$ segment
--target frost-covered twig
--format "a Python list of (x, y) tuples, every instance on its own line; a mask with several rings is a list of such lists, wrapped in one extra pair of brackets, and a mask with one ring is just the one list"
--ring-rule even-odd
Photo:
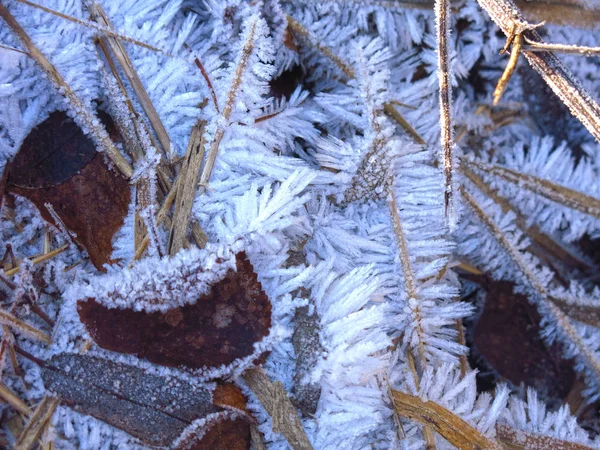
[(238, 56), (237, 62), (234, 74), (227, 96), (226, 103), (222, 111), (218, 125), (208, 151), (206, 159), (200, 178), (200, 184), (206, 186), (209, 182), (215, 164), (219, 149), (220, 144), (222, 140), (231, 115), (233, 111), (235, 101), (242, 84), (243, 77), (249, 63), (250, 58), (255, 48), (255, 39), (256, 29), (261, 16), (255, 15), (249, 21), (246, 25), (246, 30), (244, 34), (245, 40)]
[(441, 158), (445, 179), (445, 211), (447, 219), (451, 224), (454, 220), (453, 203), (453, 180), (454, 170), (453, 151), (452, 110), (452, 95), (450, 73), (449, 38), (449, 0), (435, 0), (436, 25), (439, 93), (440, 129), (440, 138), (442, 151)]
[(513, 170), (499, 165), (486, 163), (479, 160), (474, 160), (462, 159), (463, 163), (472, 168), (497, 177), (505, 181), (512, 183), (533, 193), (560, 204), (600, 219), (600, 199), (587, 195), (583, 193), (555, 183), (549, 180)]
[[(150, 123), (156, 134), (164, 152), (169, 156), (171, 152), (171, 144), (169, 136), (132, 62), (125, 48), (117, 38), (111, 36), (106, 38), (108, 43), (137, 96), (139, 101), (147, 116)], [(95, 1), (92, 1), (89, 7), (90, 14), (94, 20), (104, 26), (105, 28), (112, 29), (113, 27), (109, 19), (102, 6)]]
[[(538, 52), (523, 51), (523, 53), (530, 64), (542, 77), (554, 92), (564, 103), (575, 117), (579, 119), (582, 123), (595, 138), (600, 141), (600, 107), (597, 103), (565, 65), (551, 52), (546, 51)], [(478, 0), (478, 2), (508, 37), (511, 33), (515, 23), (527, 24), (527, 22), (519, 9), (512, 0)], [(532, 42), (542, 42), (541, 38), (535, 30), (529, 29), (524, 32), (524, 36)]]

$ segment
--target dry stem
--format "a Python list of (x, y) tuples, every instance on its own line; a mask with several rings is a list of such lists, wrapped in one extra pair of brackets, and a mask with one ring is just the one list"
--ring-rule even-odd
[[(523, 51), (523, 53), (530, 64), (542, 77), (554, 92), (564, 103), (575, 117), (579, 119), (582, 123), (595, 138), (600, 141), (600, 107), (597, 103), (568, 69), (552, 52), (544, 51), (537, 52)], [(502, 30), (509, 37), (516, 21), (526, 28), (531, 28), (518, 7), (512, 0), (477, 0), (482, 8), (486, 10), (492, 19)], [(535, 30), (529, 29), (524, 31), (524, 36), (531, 42), (542, 42), (541, 38)]]

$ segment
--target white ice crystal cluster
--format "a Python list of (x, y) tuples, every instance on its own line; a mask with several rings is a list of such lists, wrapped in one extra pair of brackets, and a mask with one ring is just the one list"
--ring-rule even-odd
[[(448, 55), (454, 101), (451, 105), (454, 145), (456, 228), (451, 231), (444, 202), (447, 189), (440, 153), (438, 66), (434, 3), (373, 0), (38, 0), (5, 0), (4, 4), (90, 112), (103, 109), (116, 117), (129, 118), (125, 97), (94, 40), (107, 35), (107, 29), (91, 21), (95, 3), (100, 2), (111, 22), (112, 34), (124, 47), (167, 132), (170, 148), (164, 157), (175, 166), (184, 155), (194, 126), (203, 122), (205, 158), (194, 199), (191, 218), (207, 233), (207, 249), (186, 249), (171, 257), (158, 255), (169, 235), (159, 226), (147, 257), (134, 261), (135, 203), (114, 239), (114, 263), (103, 275), (73, 250), (45, 263), (46, 290), (38, 301), (59, 318), (51, 347), (23, 340), (22, 347), (38, 357), (81, 352), (85, 331), (76, 314), (76, 299), (95, 297), (114, 307), (157, 312), (194, 301), (235, 266), (235, 254), (245, 250), (272, 305), (272, 329), (259, 350), (270, 350), (264, 367), (271, 379), (280, 381), (293, 401), (299, 383), (317, 387), (315, 411), (300, 418), (314, 449), (428, 449), (427, 427), (396, 415), (391, 390), (398, 390), (441, 405), (493, 441), (503, 426), (520, 436), (534, 434), (599, 448), (564, 407), (551, 413), (531, 389), (524, 400), (503, 384), (493, 393), (477, 393), (476, 372), (464, 369), (468, 348), (462, 340), (462, 320), (474, 315), (474, 306), (461, 300), (461, 284), (455, 267), (468, 264), (496, 279), (512, 281), (540, 310), (545, 341), (559, 341), (585, 377), (588, 401), (600, 399), (600, 329), (568, 314), (572, 309), (600, 307), (594, 263), (580, 251), (579, 240), (600, 235), (599, 146), (576, 120), (569, 129), (558, 129), (540, 111), (554, 112), (558, 101), (549, 94), (529, 95), (530, 69), (515, 72), (498, 109), (491, 109), (492, 92), (507, 60), (496, 52), (504, 45), (496, 26), (474, 0), (452, 2)], [(57, 109), (78, 116), (73, 100), (55, 88), (4, 21), (0, 20), (0, 174), (33, 128)], [(61, 406), (52, 418), (57, 449), (146, 449), (143, 443), (102, 422)], [(41, 253), (45, 224), (33, 206), (20, 196), (0, 223), (0, 238), (21, 258)], [(239, 376), (255, 355), (236, 365), (202, 374), (203, 381), (212, 376), (233, 378), (249, 396), (249, 406), (269, 449), (289, 449), (288, 440), (272, 429), (272, 418)], [(306, 307), (316, 320), (312, 332), (321, 345), (301, 382), (295, 375), (299, 363), (293, 342), (298, 310)], [(159, 153), (149, 125), (141, 135), (145, 158), (130, 162), (137, 176), (156, 181)], [(546, 30), (548, 40), (597, 47), (600, 34), (552, 24)], [(198, 374), (155, 365), (90, 346), (90, 354), (193, 381)], [(534, 252), (540, 232), (587, 269), (564, 267)], [(571, 69), (591, 91), (598, 92), (598, 62), (569, 55)], [(28, 363), (29, 400), (38, 400), (45, 394), (38, 369)], [(139, 115), (136, 123), (148, 125), (133, 87), (125, 83), (124, 89)], [(455, 448), (438, 434), (434, 436), (436, 448)], [(84, 132), (103, 125), (78, 119)], [(49, 301), (52, 293), (60, 292), (60, 303)]]

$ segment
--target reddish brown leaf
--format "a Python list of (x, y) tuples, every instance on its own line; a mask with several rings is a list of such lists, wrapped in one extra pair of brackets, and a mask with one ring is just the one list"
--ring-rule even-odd
[(251, 439), (250, 432), (250, 428), (247, 422), (238, 418), (238, 419), (222, 421), (215, 424), (204, 434), (200, 441), (188, 448), (191, 450), (217, 450), (221, 449), (234, 450), (246, 450), (250, 448)]
[[(97, 151), (94, 144), (64, 112), (54, 112), (28, 135), (14, 159), (8, 178), (7, 191), (24, 196), (35, 204), (45, 220), (56, 225), (44, 203), (50, 203), (57, 214), (68, 229), (76, 234), (76, 242), (87, 250), (93, 264), (102, 271), (102, 264), (111, 262), (112, 245), (111, 241), (114, 234), (121, 226), (127, 213), (130, 200), (130, 188), (128, 182), (115, 171), (109, 169), (104, 160), (104, 156)], [(110, 130), (112, 124), (107, 115), (99, 114)]]
[(213, 403), (217, 406), (227, 409), (233, 408), (242, 411), (246, 411), (246, 398), (238, 387), (229, 383), (219, 383), (216, 387), (213, 393)]
[[(230, 364), (238, 359), (251, 355), (254, 350), (254, 344), (268, 335), (271, 324), (271, 305), (259, 282), (251, 264), (243, 252), (236, 256), (237, 271), (229, 270), (223, 279), (213, 285), (211, 293), (201, 296), (195, 303), (171, 309), (167, 313), (136, 311), (130, 309), (110, 308), (91, 298), (78, 302), (79, 315), (95, 342), (103, 348), (117, 352), (133, 354), (157, 364), (169, 366), (185, 366), (189, 368), (216, 367)], [(158, 297), (152, 303), (161, 303)]]
[[(215, 394), (222, 398), (225, 392), (229, 398), (244, 401), (239, 406), (245, 410), (245, 401), (239, 388), (230, 384), (221, 384), (214, 393), (207, 388), (174, 377), (154, 375), (143, 369), (99, 358), (82, 355), (63, 354), (55, 356), (46, 362), (42, 362), (42, 376), (47, 389), (57, 393), (63, 403), (84, 414), (90, 415), (123, 430), (150, 445), (169, 446), (196, 420), (223, 411), (212, 399)], [(210, 449), (249, 449), (250, 425), (243, 419), (228, 419), (225, 415), (220, 421), (208, 421), (208, 429), (202, 428), (195, 434), (203, 436), (192, 448), (197, 450)]]

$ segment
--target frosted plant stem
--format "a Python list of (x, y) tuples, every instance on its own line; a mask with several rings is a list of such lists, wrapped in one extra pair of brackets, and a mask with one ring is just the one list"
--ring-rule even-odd
[(567, 344), (573, 344), (577, 349), (581, 357), (585, 362), (587, 367), (593, 372), (596, 377), (600, 377), (600, 362), (591, 350), (587, 347), (578, 333), (573, 327), (568, 317), (549, 299), (549, 295), (546, 289), (533, 272), (524, 259), (521, 253), (510, 241), (495, 223), (477, 203), (475, 199), (461, 186), (460, 191), (465, 201), (478, 219), (486, 226), (493, 237), (505, 251), (522, 274), (529, 285), (537, 295), (536, 296), (541, 304), (549, 311), (551, 318), (557, 327), (568, 337)]
[[(129, 56), (125, 48), (117, 38), (113, 37), (107, 37), (106, 39), (116, 58), (134, 90), (143, 109), (147, 116), (149, 121), (157, 136), (162, 148), (166, 155), (170, 155), (171, 149), (170, 139), (166, 130)], [(107, 28), (112, 29), (113, 27), (107, 15), (101, 5), (96, 2), (91, 2), (89, 9), (93, 19), (102, 25)]]
[(112, 161), (117, 168), (126, 178), (130, 178), (133, 173), (132, 168), (122, 155), (110, 138), (106, 130), (93, 111), (89, 109), (79, 97), (75, 93), (55, 67), (44, 55), (33, 42), (29, 36), (6, 7), (0, 2), (0, 15), (22, 42), (31, 56), (39, 65), (44, 71), (60, 93), (61, 93), (69, 100), (68, 104), (76, 120), (82, 128), (90, 131), (96, 143), (100, 148)]
[(592, 47), (572, 45), (545, 43), (536, 42), (525, 39), (525, 44), (523, 49), (526, 51), (535, 52), (546, 51), (558, 53), (581, 55), (587, 57), (600, 56), (600, 47)]
[(494, 176), (528, 190), (549, 200), (600, 219), (600, 199), (593, 197), (542, 178), (527, 174), (520, 173), (502, 166), (485, 163), (481, 161), (463, 159), (463, 163), (475, 169)]
[(452, 94), (450, 78), (449, 43), (448, 44), (449, 32), (448, 26), (449, 20), (449, 0), (435, 0), (435, 6), (436, 22), (438, 66), (440, 121), (442, 159), (445, 181), (445, 211), (448, 222), (452, 224), (454, 215), (452, 202), (453, 190), (453, 144), (451, 108)]
[[(401, 219), (398, 212), (398, 208), (393, 187), (390, 187), (390, 199), (388, 203), (389, 208), (392, 219), (392, 224), (395, 237), (398, 246), (403, 275), (407, 296), (411, 299), (417, 300), (418, 296), (415, 284), (415, 279), (409, 254)], [(416, 328), (419, 339), (417, 350), (419, 357), (419, 361), (423, 367), (427, 362), (423, 337), (424, 333), (421, 324), (422, 318), (420, 308), (412, 311), (415, 316), (417, 324)]]
[[(596, 139), (600, 141), (600, 106), (583, 87), (579, 81), (552, 51), (522, 51), (524, 55), (530, 64), (542, 77), (553, 91), (569, 109), (574, 116), (581, 122)], [(480, 5), (508, 37), (511, 33), (515, 22), (522, 24), (527, 24), (527, 22), (519, 9), (512, 0), (477, 0)], [(531, 43), (542, 42), (540, 35), (534, 29), (526, 29), (523, 36)]]
[(231, 86), (228, 93), (226, 105), (223, 109), (221, 116), (221, 120), (213, 137), (201, 175), (199, 183), (203, 186), (208, 185), (218, 153), (219, 147), (229, 121), (237, 94), (242, 82), (242, 78), (248, 64), (248, 61), (254, 49), (254, 40), (258, 17), (252, 23), (250, 32), (242, 50), (241, 56), (237, 65)]

